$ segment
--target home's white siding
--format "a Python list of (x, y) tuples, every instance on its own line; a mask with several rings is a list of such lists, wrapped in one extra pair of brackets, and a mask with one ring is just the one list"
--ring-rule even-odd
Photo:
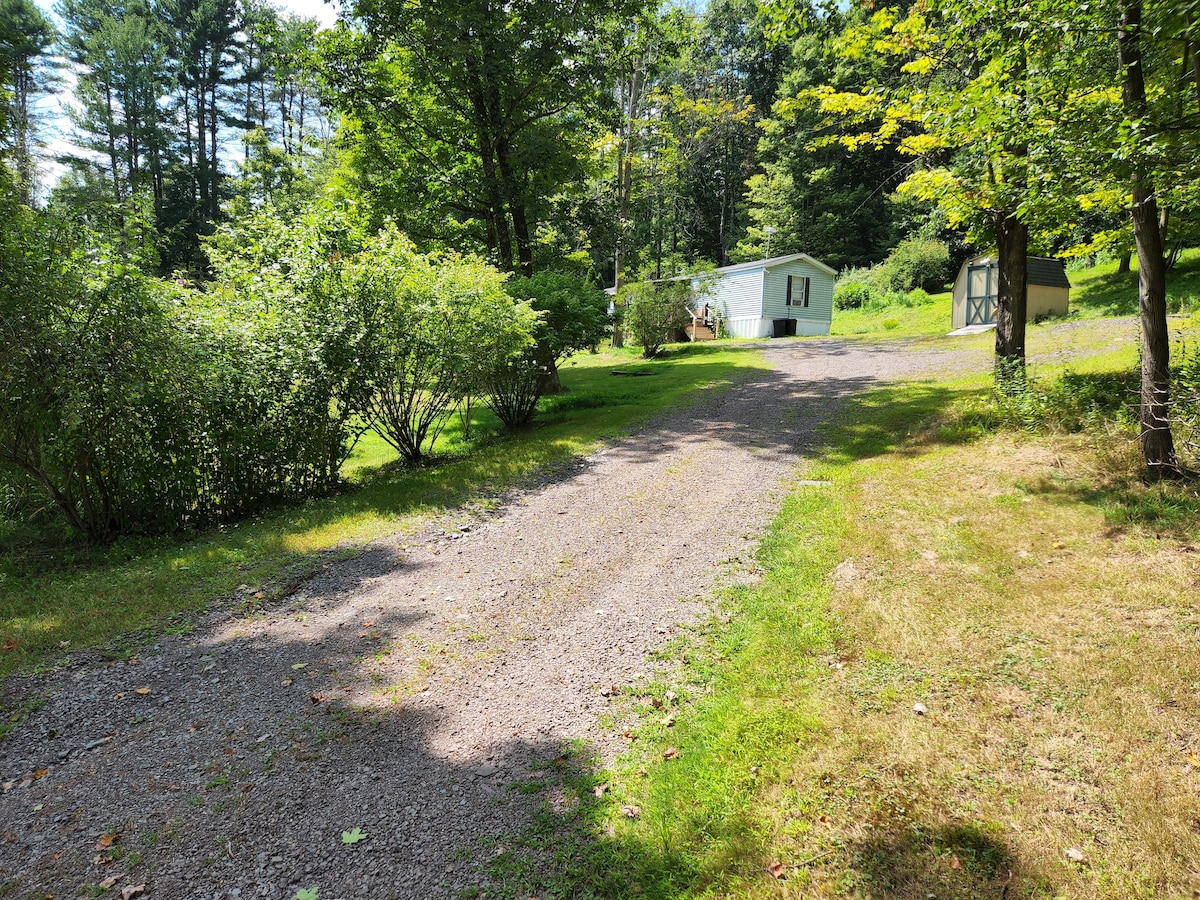
[[(833, 308), (834, 277), (803, 260), (798, 260), (773, 266), (766, 271), (762, 318), (769, 320), (790, 318), (796, 320), (796, 333), (802, 335), (820, 335), (829, 333)], [(786, 304), (787, 275), (794, 276), (794, 304), (799, 302), (800, 278), (810, 278), (809, 307)]]
[(722, 326), (722, 336), (745, 338), (753, 338), (770, 337), (773, 325), (770, 321), (757, 316), (723, 320)]
[[(709, 284), (710, 289), (705, 299), (727, 323), (748, 318), (761, 318), (761, 300), (763, 273), (761, 269), (718, 276), (705, 279), (704, 283)], [(737, 335), (741, 336), (758, 336), (756, 335)]]
[[(695, 301), (698, 310), (706, 301), (723, 320), (723, 333), (734, 337), (755, 338), (772, 336), (774, 319), (792, 319), (796, 335), (829, 334), (832, 313), (835, 272), (802, 253), (767, 260), (753, 261), (719, 269), (707, 275), (692, 277), (692, 286), (701, 296)], [(787, 275), (810, 279), (809, 306), (786, 305)]]

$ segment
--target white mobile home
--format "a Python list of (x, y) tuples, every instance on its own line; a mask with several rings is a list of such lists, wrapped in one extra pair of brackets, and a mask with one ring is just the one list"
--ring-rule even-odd
[(723, 335), (752, 338), (791, 335), (824, 335), (830, 332), (836, 271), (803, 253), (789, 255), (718, 268), (712, 275), (694, 278), (693, 284), (708, 286), (708, 294), (700, 302), (707, 302), (721, 320)]

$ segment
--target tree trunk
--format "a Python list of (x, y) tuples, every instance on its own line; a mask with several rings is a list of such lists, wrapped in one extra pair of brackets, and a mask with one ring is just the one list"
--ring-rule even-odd
[(1128, 274), (1131, 270), (1131, 252), (1125, 252), (1120, 258), (1117, 273), (1120, 274)]
[(504, 184), (504, 192), (507, 199), (517, 246), (519, 266), (522, 275), (529, 277), (533, 276), (532, 244), (525, 206), (515, 174), (510, 163), (507, 142), (503, 141), (497, 143), (496, 156), (499, 172)]
[[(622, 111), (625, 117), (623, 125), (625, 132), (618, 148), (618, 206), (617, 237), (614, 259), (614, 283), (618, 296), (625, 282), (626, 248), (629, 209), (632, 195), (632, 162), (634, 121), (637, 117), (640, 104), (643, 77), (642, 68), (643, 61), (639, 58), (635, 62), (627, 103)], [(623, 327), (619, 321), (614, 324), (612, 346), (617, 349), (623, 346)]]
[[(1166, 314), (1166, 270), (1161, 228), (1153, 182), (1140, 154), (1132, 155), (1132, 217), (1139, 264), (1139, 303), (1142, 337), (1142, 353), (1140, 407), (1141, 438), (1144, 463), (1148, 474), (1154, 478), (1177, 477), (1181, 472), (1174, 446), (1170, 418), (1169, 338)], [(1122, 80), (1122, 97), (1125, 115), (1136, 121), (1143, 120), (1147, 111), (1145, 79), (1140, 43), (1142, 11), (1141, 0), (1127, 0), (1123, 3), (1118, 39), (1118, 51)]]
[(545, 396), (563, 393), (564, 390), (561, 383), (559, 371), (554, 360), (552, 359), (547, 362), (543, 361), (541, 372), (538, 379), (538, 391), (540, 396)]
[(1027, 309), (1027, 273), (1028, 227), (1014, 215), (1002, 215), (996, 222), (996, 234), (998, 249), (998, 282), (995, 343), (996, 363), (995, 375), (997, 385), (1001, 390), (1011, 391), (1021, 388), (1025, 382), (1025, 340)]

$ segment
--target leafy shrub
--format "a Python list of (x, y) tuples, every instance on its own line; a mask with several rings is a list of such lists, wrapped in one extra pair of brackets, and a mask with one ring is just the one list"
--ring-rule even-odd
[[(504, 289), (504, 275), (478, 258), (448, 254), (420, 257), (407, 239), (390, 229), (381, 232), (359, 264), (355, 290), (368, 298), (379, 314), (379, 367), (370, 408), (371, 427), (410, 464), (419, 461), (436, 440), (457, 402), (474, 393), (488, 392), (490, 400), (513, 371), (537, 377), (526, 351), (533, 343), (533, 331), (541, 318), (524, 302), (513, 299)], [(498, 414), (505, 418), (503, 402)]]
[(870, 308), (875, 304), (876, 292), (870, 285), (862, 282), (852, 282), (844, 284), (840, 282), (836, 287), (834, 293), (834, 308), (845, 310)]
[(942, 242), (911, 237), (901, 242), (880, 266), (879, 284), (887, 290), (907, 293), (917, 288), (930, 292), (936, 292), (942, 289), (950, 273), (950, 259), (948, 246)]
[(527, 303), (542, 316), (535, 329), (535, 345), (531, 351), (532, 360), (541, 371), (539, 386), (540, 393), (558, 393), (561, 389), (557, 368), (564, 358), (571, 353), (596, 345), (604, 338), (610, 325), (607, 294), (583, 278), (559, 272), (542, 272), (530, 277), (515, 277), (507, 283), (506, 289), (511, 296)]
[(340, 468), (363, 430), (362, 415), (372, 394), (377, 357), (375, 339), (380, 324), (372, 300), (354, 289), (354, 263), (364, 250), (365, 236), (343, 210), (322, 206), (286, 218), (268, 208), (236, 223), (236, 229), (217, 237), (208, 248), (218, 282), (208, 294), (189, 293), (182, 301), (193, 343), (204, 347), (204, 375), (211, 392), (205, 399), (212, 422), (204, 433), (220, 435), (212, 452), (219, 463), (209, 491), (217, 496), (222, 515), (241, 515), (275, 502), (321, 494), (338, 484)]
[(921, 288), (915, 288), (906, 294), (906, 300), (905, 305), (913, 308), (927, 305), (933, 302), (933, 298), (928, 292)]
[(683, 328), (691, 319), (690, 304), (693, 298), (690, 282), (680, 280), (661, 283), (644, 282), (628, 285), (622, 290), (625, 302), (624, 325), (629, 330), (635, 341), (643, 346), (643, 357), (648, 359), (656, 356), (664, 344), (669, 340), (672, 330)]
[(187, 353), (170, 326), (170, 310), (148, 280), (126, 267), (110, 248), (94, 245), (87, 249), (86, 235), (52, 215), (35, 213), (6, 197), (0, 200), (7, 226), (0, 235), (0, 465), (10, 473), (5, 482), (16, 485), (15, 469), (39, 487), (75, 530), (102, 541), (135, 524), (166, 524), (186, 514), (194, 477), (187, 467), (163, 461), (192, 458), (187, 422), (194, 386)]
[(123, 532), (171, 530), (241, 516), (278, 501), (311, 496), (335, 486), (341, 465), (361, 428), (358, 421), (371, 387), (371, 324), (346, 283), (345, 253), (352, 253), (357, 239), (336, 216), (318, 214), (286, 223), (250, 220), (235, 240), (228, 234), (212, 248), (217, 280), (207, 293), (149, 278), (136, 271), (102, 241), (51, 216), (11, 204), (4, 212), (11, 224), (0, 239), (0, 477), (11, 486), (19, 469), (56, 506), (70, 526), (93, 540), (107, 540)]

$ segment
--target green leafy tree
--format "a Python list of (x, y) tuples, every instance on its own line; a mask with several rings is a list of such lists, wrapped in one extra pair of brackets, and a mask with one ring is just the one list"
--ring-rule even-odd
[(534, 332), (535, 343), (531, 351), (531, 362), (539, 372), (540, 395), (558, 393), (562, 390), (558, 369), (559, 364), (570, 354), (596, 345), (608, 334), (608, 295), (584, 279), (564, 273), (541, 272), (531, 277), (514, 277), (507, 283), (507, 291), (513, 297), (526, 303), (542, 316)]
[(31, 202), (36, 178), (36, 118), (33, 112), (33, 103), (38, 96), (48, 91), (52, 80), (48, 68), (48, 52), (55, 38), (53, 25), (31, 0), (0, 0), (0, 148), (9, 158), (15, 172), (17, 188), (22, 199), (27, 205)]
[(362, 30), (343, 28), (324, 44), (324, 74), (337, 89), (337, 105), (357, 122), (355, 130), (371, 148), (360, 147), (354, 159), (362, 165), (365, 184), (396, 185), (386, 195), (394, 205), (385, 209), (418, 238), (426, 230), (437, 236), (461, 227), (483, 239), (500, 268), (533, 274), (535, 226), (549, 215), (549, 199), (580, 177), (587, 112), (603, 104), (606, 76), (591, 48), (602, 23), (628, 5), (585, 0), (566, 6), (552, 0), (522, 0), (512, 3), (478, 0), (465, 1), (361, 2), (351, 8)]
[(644, 282), (629, 285), (624, 289), (626, 308), (624, 321), (634, 340), (643, 347), (643, 357), (648, 359), (658, 355), (674, 330), (681, 329), (691, 321), (691, 304), (693, 300), (693, 288), (688, 280), (674, 280), (660, 283)]

